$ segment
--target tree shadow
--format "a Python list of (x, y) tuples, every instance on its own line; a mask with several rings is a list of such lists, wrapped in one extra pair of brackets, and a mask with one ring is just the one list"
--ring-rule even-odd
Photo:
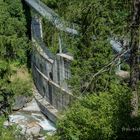
[(26, 21), (26, 27), (27, 31), (26, 32), (26, 36), (28, 37), (29, 41), (29, 50), (28, 48), (26, 52), (27, 60), (27, 67), (29, 71), (31, 67), (31, 50), (30, 46), (31, 34), (31, 12), (30, 8), (26, 3), (24, 0), (22, 0), (23, 9)]
[[(124, 102), (120, 102), (119, 108), (119, 112), (118, 115), (119, 121), (117, 133), (117, 140), (140, 140), (140, 116), (135, 117), (131, 117), (130, 113), (131, 113), (132, 108), (131, 103), (130, 99), (129, 101), (125, 101), (129, 103), (125, 104), (128, 106), (124, 106)], [(124, 110), (125, 107), (125, 112)]]

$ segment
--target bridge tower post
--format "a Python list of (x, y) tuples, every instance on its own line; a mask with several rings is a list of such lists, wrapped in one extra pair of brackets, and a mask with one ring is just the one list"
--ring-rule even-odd
[(43, 35), (42, 22), (42, 18), (41, 17), (37, 18), (39, 19), (40, 31), (41, 37), (43, 40)]

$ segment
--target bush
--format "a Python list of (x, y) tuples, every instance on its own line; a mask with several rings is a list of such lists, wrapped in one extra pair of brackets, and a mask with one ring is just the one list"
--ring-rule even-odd
[(16, 96), (17, 95), (32, 96), (33, 95), (32, 90), (32, 85), (31, 84), (32, 82), (27, 80), (23, 80), (16, 78), (18, 79), (14, 79), (13, 83), (12, 81), (11, 84), (10, 83), (8, 88), (12, 91), (12, 93)]
[(78, 101), (69, 109), (61, 120), (60, 119), (57, 126), (58, 130), (57, 134), (64, 140), (109, 140), (116, 139), (118, 135), (122, 133), (122, 127), (127, 127), (128, 125), (131, 108), (130, 105), (130, 93), (129, 89), (123, 86), (119, 85), (113, 85), (112, 83), (110, 92), (105, 92), (98, 95), (94, 94), (86, 97), (79, 101)]
[(18, 135), (18, 131), (14, 131), (16, 130), (16, 126), (10, 126), (6, 128), (3, 126), (3, 124), (6, 119), (5, 118), (1, 116), (0, 119), (0, 127), (1, 125), (0, 130), (0, 139), (3, 140), (15, 140), (15, 135)]

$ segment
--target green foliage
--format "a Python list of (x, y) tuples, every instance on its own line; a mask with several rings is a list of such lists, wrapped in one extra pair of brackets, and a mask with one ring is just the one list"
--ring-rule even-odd
[[(130, 11), (132, 1), (127, 1), (116, 0), (112, 1), (108, 0), (107, 1), (89, 0), (79, 0), (81, 1), (73, 0), (63, 0), (53, 1), (53, 6), (51, 5), (49, 0), (41, 0), (49, 6), (54, 9), (64, 19), (70, 22), (74, 23), (74, 27), (78, 25), (78, 30), (81, 36), (77, 37), (71, 36), (63, 32), (58, 33), (61, 35), (63, 41), (62, 44), (63, 49), (67, 50), (73, 54), (75, 59), (72, 64), (72, 77), (69, 82), (71, 85), (73, 93), (77, 94), (81, 94), (87, 87), (86, 92), (98, 92), (108, 90), (110, 84), (112, 80), (116, 79), (114, 75), (114, 67), (112, 66), (108, 68), (106, 72), (100, 75), (94, 79), (91, 77), (98, 72), (102, 68), (110, 62), (113, 58), (113, 54), (109, 39), (111, 37), (125, 38), (129, 38), (130, 34), (129, 29), (130, 24), (129, 20), (131, 13), (131, 9)], [(49, 28), (45, 33), (47, 37)], [(44, 39), (47, 43), (48, 41), (45, 37)], [(90, 86), (86, 87), (90, 84)], [(53, 27), (48, 26), (51, 28)]]
[(109, 140), (115, 139), (117, 138), (117, 134), (120, 134), (122, 130), (122, 126), (127, 127), (130, 119), (129, 116), (131, 110), (130, 105), (130, 91), (124, 85), (122, 86), (112, 84), (111, 87), (110, 92), (105, 92), (98, 95), (94, 94), (84, 98), (79, 101), (75, 101), (77, 102), (67, 111), (65, 115), (58, 123), (58, 135), (64, 140)]
[[(111, 61), (112, 56), (113, 56), (110, 44), (106, 41), (104, 40), (100, 41), (94, 41), (94, 43), (88, 42), (91, 44), (89, 45), (87, 47), (83, 41), (77, 45), (77, 47), (75, 53), (74, 52), (75, 59), (72, 63), (72, 70), (71, 68), (72, 73), (72, 77), (70, 80), (70, 84), (72, 85), (74, 94), (75, 93), (79, 93), (83, 92), (91, 80), (92, 76), (96, 73), (107, 64)], [(109, 85), (108, 81), (110, 82), (114, 76), (114, 71), (112, 70), (110, 71), (105, 72), (97, 77), (96, 76), (91, 85), (92, 86), (87, 89), (88, 92), (95, 92), (102, 91), (106, 90), (106, 86), (110, 86)], [(113, 65), (112, 68), (113, 69), (114, 69)], [(80, 39), (79, 43), (81, 41)], [(105, 84), (107, 84), (108, 82), (108, 85)], [(104, 45), (104, 49), (103, 47)]]
[(26, 57), (27, 50), (29, 50), (28, 40), (26, 36), (26, 22), (25, 17), (23, 11), (22, 4), (20, 0), (11, 0), (13, 1), (5, 0), (1, 0), (0, 3), (0, 10), (1, 8), (0, 17), (0, 60), (0, 79), (1, 77), (0, 84), (0, 90), (6, 89), (10, 84), (10, 77), (12, 73), (11, 69), (10, 67), (11, 63), (17, 62), (21, 64), (23, 64), (27, 62), (27, 55)]
[(4, 60), (1, 60), (0, 63), (0, 97), (2, 98), (1, 102), (2, 100), (6, 102), (7, 102), (9, 97), (11, 98), (13, 95), (12, 90), (11, 92), (8, 88), (7, 90), (7, 87), (9, 85), (10, 81), (11, 69), (9, 63)]
[(32, 92), (31, 88), (32, 86), (32, 82), (27, 80), (15, 79), (14, 80), (14, 81), (10, 83), (7, 87), (7, 88), (13, 92), (15, 96), (20, 95), (28, 96), (32, 96)]
[[(11, 104), (12, 104), (14, 100), (13, 99), (14, 95), (18, 94), (24, 94), (25, 92), (25, 95), (30, 94), (27, 96), (31, 96), (31, 85), (29, 82), (15, 79), (15, 81), (11, 81), (11, 75), (13, 74), (13, 68), (11, 67), (13, 63), (18, 63), (19, 65), (24, 64), (27, 62), (27, 58), (26, 54), (29, 49), (28, 40), (26, 36), (26, 20), (24, 15), (23, 10), (22, 4), (20, 0), (11, 0), (13, 1), (5, 0), (1, 0), (0, 3), (0, 10), (1, 8), (0, 15), (0, 93), (1, 103), (6, 103), (5, 109), (8, 114), (11, 109)], [(18, 69), (17, 65), (14, 71)]]
[(3, 140), (15, 140), (15, 136), (17, 132), (15, 131), (16, 127), (17, 126), (10, 126), (7, 128), (6, 129), (3, 125), (4, 121), (5, 121), (7, 120), (3, 117), (0, 117), (0, 127), (1, 125), (0, 130), (0, 139)]
[[(129, 36), (128, 32), (127, 34), (126, 34), (128, 26), (129, 26), (128, 17), (130, 14), (130, 2), (126, 3), (123, 2), (118, 0), (112, 1), (98, 1), (94, 0), (90, 1), (83, 1), (81, 0), (80, 2), (75, 0), (69, 1), (65, 0), (67, 1), (60, 2), (61, 7), (64, 6), (65, 8), (64, 12), (60, 11), (65, 15), (65, 18), (79, 25), (79, 30), (81, 34), (81, 35), (75, 46), (74, 53), (75, 62), (72, 65), (72, 78), (70, 82), (73, 88), (74, 93), (81, 92), (86, 88), (89, 83), (90, 85), (87, 90), (87, 92), (93, 92), (91, 91), (98, 92), (105, 91), (109, 89), (109, 86), (111, 82), (115, 79), (114, 72), (114, 67), (112, 66), (108, 68), (107, 72), (105, 72), (100, 75), (96, 76), (93, 80), (92, 79), (92, 76), (95, 74), (112, 60), (113, 56), (112, 48), (108, 39), (111, 35), (111, 37), (118, 36), (123, 38), (123, 36)], [(90, 83), (91, 79), (92, 81), (92, 83)]]
[[(77, 0), (53, 0), (41, 0), (45, 3), (52, 8), (54, 8), (60, 16), (67, 20), (77, 24), (80, 26), (84, 26), (85, 28), (88, 27), (88, 33), (89, 31), (93, 32), (94, 35), (96, 35), (95, 33), (103, 35), (103, 30), (105, 34), (106, 34), (110, 32), (110, 30), (116, 34), (116, 33), (123, 34), (124, 32), (127, 33), (125, 32), (129, 31), (124, 29), (128, 29), (129, 23), (130, 21), (128, 20), (131, 13), (132, 1), (124, 0), (125, 1), (120, 0), (116, 0), (112, 1), (108, 0), (104, 1), (92, 0), (85, 0), (87, 1), (81, 0), (77, 1)], [(53, 4), (53, 6), (50, 5), (51, 1)]]
[(14, 96), (19, 95), (31, 96), (32, 95), (31, 88), (31, 82), (25, 80), (14, 79), (14, 81), (11, 81), (11, 76), (13, 73), (13, 69), (11, 66), (15, 63), (20, 64), (14, 68), (14, 71), (17, 71), (19, 65), (21, 65), (26, 64), (27, 60), (27, 51), (29, 51), (30, 50), (28, 42), (29, 42), (27, 37), (26, 36), (27, 29), (26, 28), (26, 20), (25, 18), (21, 0), (0, 0), (0, 52), (0, 104), (1, 108), (0, 113), (4, 113), (5, 119), (2, 115), (0, 118), (0, 139), (3, 140), (15, 140), (18, 133), (16, 127), (17, 126), (10, 126), (6, 128), (3, 127), (3, 123), (11, 112), (11, 106), (14, 101)]
[(53, 8), (57, 8), (57, 2), (59, 1), (55, 0), (40, 0), (43, 2), (49, 6), (49, 7)]
[(44, 18), (43, 21), (43, 33), (44, 31), (43, 36), (44, 34), (43, 39), (46, 45), (54, 55), (55, 54), (57, 53), (59, 48), (58, 45), (59, 42), (58, 41), (59, 33), (57, 29), (55, 28), (54, 27), (51, 23), (47, 22)]
[(28, 49), (27, 39), (25, 35), (26, 31), (26, 23), (25, 18), (23, 12), (22, 5), (20, 0), (14, 0), (10, 1), (6, 0), (4, 1), (0, 1), (0, 10), (1, 8), (0, 17), (0, 57), (10, 61), (13, 60), (18, 59), (21, 63), (25, 63), (26, 61), (26, 52)]
[(46, 140), (59, 140), (60, 138), (60, 137), (56, 135), (50, 136), (51, 135), (46, 135)]
[(0, 76), (1, 80), (5, 78), (6, 79), (9, 77), (7, 76), (11, 74), (10, 66), (9, 68), (9, 63), (4, 60), (0, 60)]

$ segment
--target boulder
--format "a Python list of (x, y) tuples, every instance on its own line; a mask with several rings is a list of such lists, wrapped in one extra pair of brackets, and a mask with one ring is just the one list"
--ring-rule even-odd
[(18, 127), (18, 129), (21, 130), (20, 133), (25, 136), (28, 137), (32, 137), (30, 136), (37, 137), (38, 137), (41, 129), (41, 127), (36, 123), (32, 122), (32, 123), (25, 124), (27, 123), (23, 124), (19, 124)]
[(26, 104), (28, 100), (27, 97), (26, 97), (22, 95), (18, 96), (16, 96), (15, 99), (14, 105), (13, 106), (13, 110), (16, 111), (23, 108)]
[(37, 126), (32, 127), (27, 129), (26, 133), (29, 135), (38, 136), (40, 131), (41, 127), (37, 125)]

